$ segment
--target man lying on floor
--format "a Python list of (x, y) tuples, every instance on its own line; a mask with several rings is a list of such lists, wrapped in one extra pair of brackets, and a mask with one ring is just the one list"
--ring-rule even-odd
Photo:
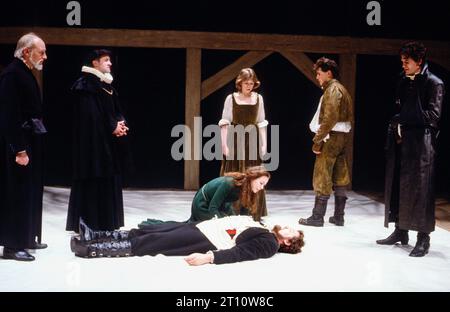
[(231, 216), (218, 219), (213, 219), (196, 223), (173, 223), (149, 225), (139, 229), (133, 229), (129, 231), (93, 231), (80, 219), (80, 235), (71, 238), (71, 249), (76, 256), (88, 258), (103, 257), (139, 256), (162, 254), (168, 256), (186, 256), (185, 261), (190, 265), (202, 265), (207, 263), (222, 264), (253, 260), (264, 258), (270, 258), (278, 252), (293, 253), (299, 253), (304, 245), (304, 232), (287, 227), (276, 225), (270, 230), (258, 222), (253, 221), (250, 216)]

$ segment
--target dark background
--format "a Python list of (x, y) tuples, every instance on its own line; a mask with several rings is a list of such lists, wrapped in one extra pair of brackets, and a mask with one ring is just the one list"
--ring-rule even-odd
[[(450, 14), (443, 1), (385, 1), (381, 3), (381, 26), (368, 26), (366, 21), (368, 1), (277, 1), (270, 4), (255, 2), (205, 1), (163, 2), (117, 1), (81, 1), (81, 28), (116, 28), (205, 31), (216, 32), (299, 34), (450, 41)], [(170, 133), (173, 126), (184, 123), (185, 79), (185, 49), (172, 49), (111, 48), (114, 54), (113, 63), (114, 82), (127, 113), (131, 128), (130, 137), (137, 172), (127, 177), (129, 187), (150, 188), (183, 188), (183, 161), (177, 162), (171, 159), (170, 148), (177, 138), (171, 138)], [(253, 67), (262, 83), (260, 91), (264, 98), (267, 118), (272, 125), (280, 125), (280, 164), (269, 186), (270, 189), (310, 189), (314, 158), (311, 152), (311, 134), (308, 127), (322, 92), (280, 55), (275, 53)], [(398, 56), (380, 56), (358, 55), (355, 106), (356, 121), (354, 147), (353, 186), (356, 191), (382, 191), (384, 186), (384, 142), (389, 113), (393, 103), (395, 81), (401, 70)], [(48, 130), (46, 156), (47, 162), (46, 185), (71, 185), (71, 100), (69, 87), (78, 78), (83, 57), (92, 48), (49, 45), (48, 60), (44, 67), (44, 97)], [(11, 2), (3, 3), (0, 13), (0, 26), (39, 26), (66, 27), (67, 1), (42, 1), (38, 3)], [(438, 192), (449, 197), (450, 159), (449, 139), (450, 134), (449, 99), (447, 95), (443, 107), (438, 162)], [(202, 80), (207, 78), (243, 55), (245, 51), (202, 50)], [(201, 110), (203, 125), (216, 124), (220, 119), (225, 97), (234, 90), (231, 82), (202, 101)], [(202, 160), (199, 182), (203, 183), (218, 175), (221, 162)], [(15, 45), (0, 45), (0, 66), (6, 66), (12, 59)], [(431, 62), (430, 70), (444, 80), (449, 94), (450, 72)], [(323, 55), (307, 54), (314, 60)], [(338, 55), (326, 55), (337, 60)]]

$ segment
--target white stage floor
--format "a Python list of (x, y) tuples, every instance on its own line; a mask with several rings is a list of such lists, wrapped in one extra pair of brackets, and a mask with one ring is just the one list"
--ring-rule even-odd
[[(182, 257), (150, 256), (143, 257), (86, 259), (75, 257), (69, 247), (70, 233), (64, 231), (65, 226), (69, 189), (48, 187), (45, 191), (43, 225), (43, 242), (48, 243), (49, 249), (35, 251), (36, 261), (28, 263), (0, 259), (0, 291), (147, 291), (178, 292), (222, 291), (245, 292), (366, 291), (450, 291), (450, 232), (437, 227), (431, 238), (431, 246), (429, 254), (423, 258), (413, 258), (408, 256), (416, 241), (416, 232), (410, 232), (410, 244), (406, 246), (380, 246), (375, 243), (376, 239), (383, 238), (390, 234), (394, 228), (387, 229), (383, 227), (384, 206), (364, 196), (354, 193), (349, 194), (344, 227), (337, 227), (327, 222), (323, 228), (303, 227), (297, 224), (298, 217), (309, 217), (314, 199), (313, 191), (269, 191), (267, 195), (269, 214), (269, 219), (281, 224), (286, 224), (304, 230), (306, 246), (299, 255), (276, 254), (274, 258), (226, 265), (206, 265), (198, 267), (187, 266)], [(126, 229), (133, 228), (146, 217), (182, 221), (190, 216), (190, 206), (194, 193), (181, 191), (124, 191)], [(332, 214), (334, 204), (331, 198), (326, 218)]]

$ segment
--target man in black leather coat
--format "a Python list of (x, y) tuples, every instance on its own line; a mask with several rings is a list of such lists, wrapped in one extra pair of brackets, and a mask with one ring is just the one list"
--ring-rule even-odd
[(398, 83), (396, 94), (396, 113), (392, 119), (389, 128), (386, 149), (387, 153), (385, 195), (385, 226), (388, 227), (388, 222), (395, 222), (396, 226), (395, 230), (388, 238), (376, 241), (378, 244), (391, 245), (400, 242), (405, 245), (408, 243), (408, 230), (418, 231), (416, 246), (409, 255), (415, 257), (422, 257), (427, 254), (430, 246), (430, 233), (434, 231), (435, 225), (435, 211), (434, 182), (436, 146), (438, 133), (438, 123), (440, 118), (444, 92), (444, 84), (440, 79), (430, 72), (426, 59), (426, 48), (419, 42), (408, 42), (400, 50), (402, 65), (404, 71)]

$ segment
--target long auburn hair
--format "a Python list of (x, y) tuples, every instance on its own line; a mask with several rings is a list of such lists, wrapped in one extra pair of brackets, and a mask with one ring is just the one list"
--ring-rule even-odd
[(253, 193), (251, 187), (251, 183), (253, 180), (263, 176), (265, 176), (270, 179), (271, 175), (263, 166), (255, 166), (247, 168), (245, 172), (229, 172), (224, 174), (224, 176), (228, 176), (234, 178), (234, 185), (241, 188), (239, 200), (242, 206), (247, 208), (251, 215), (255, 213), (257, 209), (256, 204), (256, 193)]

